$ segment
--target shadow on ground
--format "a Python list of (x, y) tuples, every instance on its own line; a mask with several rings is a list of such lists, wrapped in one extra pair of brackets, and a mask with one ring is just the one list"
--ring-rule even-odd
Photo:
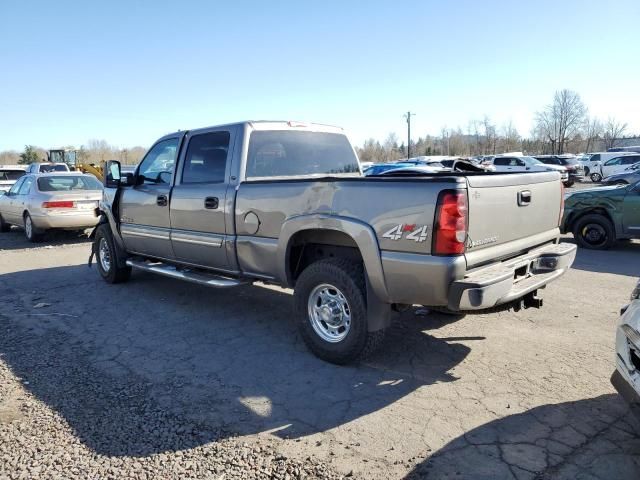
[(87, 233), (78, 231), (50, 230), (45, 232), (43, 240), (34, 244), (25, 238), (24, 230), (13, 226), (9, 232), (0, 233), (0, 251), (5, 250), (15, 250), (33, 248), (38, 248), (50, 246), (58, 246), (64, 244), (72, 244), (89, 243)]
[[(308, 352), (297, 335), (291, 318), (292, 300), (288, 292), (260, 287), (242, 287), (229, 291), (209, 289), (137, 272), (127, 285), (106, 285), (95, 272), (82, 265), (12, 273), (0, 276), (0, 301), (5, 307), (0, 318), (0, 357), (36, 397), (62, 416), (85, 444), (100, 454), (140, 456), (189, 448), (235, 433), (246, 434), (274, 430), (282, 437), (292, 438), (325, 431), (387, 407), (423, 385), (456, 380), (447, 372), (463, 360), (470, 351), (469, 347), (427, 335), (430, 317), (441, 323), (450, 321), (437, 315), (419, 317), (408, 311), (390, 330), (387, 343), (363, 366), (337, 367), (318, 360)], [(43, 300), (52, 304), (44, 308), (33, 308)]]
[(640, 476), (640, 426), (631, 414), (621, 398), (616, 395), (603, 395), (594, 398), (571, 402), (541, 406), (525, 412), (500, 419), (481, 426), (452, 441), (413, 470), (406, 478), (454, 478), (459, 480), (544, 479), (596, 479), (637, 480)]
[[(640, 242), (636, 241), (618, 241), (613, 248), (606, 250), (590, 250), (578, 247), (576, 259), (571, 268), (594, 272), (606, 273), (636, 277), (640, 277)], [(637, 256), (639, 260), (635, 262), (629, 262), (629, 254)], [(575, 243), (572, 237), (565, 237), (562, 242)]]

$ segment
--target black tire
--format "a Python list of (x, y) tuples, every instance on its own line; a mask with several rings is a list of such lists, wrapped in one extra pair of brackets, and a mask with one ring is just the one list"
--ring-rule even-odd
[(574, 237), (580, 247), (589, 249), (602, 250), (611, 248), (616, 243), (615, 231), (614, 227), (608, 218), (599, 214), (588, 214), (578, 219), (575, 224), (573, 230)]
[(601, 181), (602, 179), (602, 175), (598, 173), (595, 172), (590, 174), (590, 178), (592, 182), (597, 183)]
[(5, 233), (10, 231), (11, 227), (11, 225), (5, 222), (4, 221), (1, 215), (0, 216), (0, 232)]
[(628, 182), (623, 180), (618, 180), (614, 182), (614, 185), (628, 185)]
[(566, 188), (569, 188), (573, 186), (575, 182), (573, 181), (568, 181), (563, 183)]
[(44, 232), (36, 228), (28, 212), (25, 212), (23, 216), (25, 237), (29, 242), (36, 243), (41, 242), (44, 236)]
[[(93, 248), (96, 258), (97, 268), (102, 278), (109, 283), (115, 284), (127, 281), (130, 277), (132, 268), (127, 266), (123, 267), (118, 267), (118, 259), (121, 253), (117, 248), (111, 232), (110, 227), (106, 224), (102, 224), (97, 227)], [(103, 247), (107, 250), (101, 251)]]
[[(362, 264), (346, 259), (332, 258), (318, 261), (308, 266), (297, 279), (294, 294), (296, 320), (299, 331), (308, 348), (318, 357), (328, 362), (343, 365), (362, 359), (371, 354), (383, 341), (385, 329), (369, 332), (364, 271)], [(336, 309), (342, 312), (340, 316), (344, 321), (343, 313), (348, 310), (350, 320), (348, 327), (339, 327), (335, 332), (328, 332), (333, 327), (322, 320), (313, 321), (311, 295), (324, 286), (333, 287), (333, 291), (347, 302)], [(345, 337), (332, 342), (325, 339), (317, 332), (315, 328), (322, 330), (324, 322), (325, 335), (336, 334)], [(315, 307), (319, 309), (327, 307), (320, 300), (321, 305)], [(345, 328), (341, 333), (339, 328)]]

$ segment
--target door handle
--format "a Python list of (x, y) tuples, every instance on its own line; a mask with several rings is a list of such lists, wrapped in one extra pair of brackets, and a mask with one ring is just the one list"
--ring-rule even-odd
[(159, 206), (167, 206), (168, 202), (168, 200), (167, 195), (162, 194), (157, 196), (156, 203)]
[(217, 209), (219, 206), (219, 199), (216, 197), (206, 197), (204, 201), (204, 205), (205, 209)]
[(521, 206), (526, 206), (530, 204), (532, 197), (531, 191), (525, 190), (526, 191), (522, 191), (518, 192), (518, 205)]

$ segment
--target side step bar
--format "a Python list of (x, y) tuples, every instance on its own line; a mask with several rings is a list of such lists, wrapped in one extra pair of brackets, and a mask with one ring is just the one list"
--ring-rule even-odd
[(221, 276), (216, 274), (190, 270), (186, 269), (182, 270), (178, 270), (175, 266), (166, 264), (161, 262), (147, 262), (128, 259), (125, 263), (130, 267), (178, 279), (189, 282), (216, 288), (229, 288), (245, 284), (248, 282), (231, 278)]

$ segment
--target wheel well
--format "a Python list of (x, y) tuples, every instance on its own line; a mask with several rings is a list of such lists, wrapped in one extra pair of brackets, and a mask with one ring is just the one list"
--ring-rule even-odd
[(569, 220), (569, 227), (566, 231), (572, 232), (574, 227), (578, 220), (586, 215), (597, 214), (601, 215), (607, 219), (615, 230), (615, 225), (611, 216), (606, 209), (599, 207), (581, 211), (573, 215)]
[(295, 234), (290, 241), (287, 262), (287, 275), (290, 282), (293, 285), (301, 272), (309, 265), (321, 259), (338, 257), (351, 259), (355, 261), (362, 262), (362, 255), (354, 239), (345, 233), (335, 230), (305, 230)]

